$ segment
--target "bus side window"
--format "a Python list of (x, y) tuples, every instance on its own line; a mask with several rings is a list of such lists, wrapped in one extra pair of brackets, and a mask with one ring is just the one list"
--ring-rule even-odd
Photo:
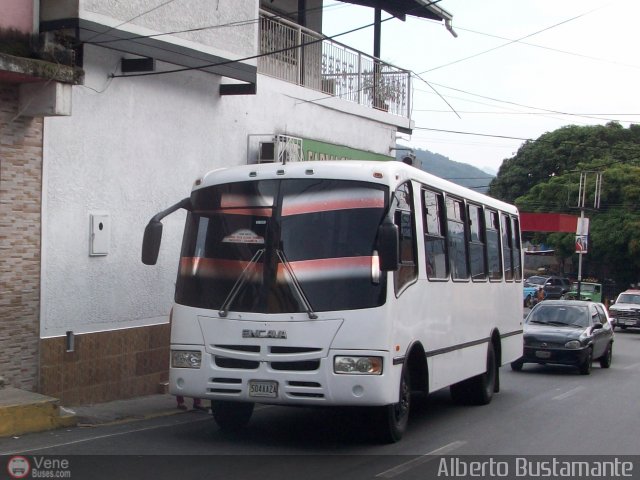
[(399, 294), (403, 288), (417, 279), (418, 271), (417, 256), (415, 236), (415, 225), (413, 211), (412, 189), (410, 183), (406, 183), (398, 187), (395, 194), (397, 205), (395, 213), (395, 222), (398, 227), (399, 233), (399, 252), (400, 262), (398, 270), (394, 273), (395, 289), (396, 294)]
[(520, 229), (519, 224), (519, 219), (511, 217), (512, 225), (512, 234), (513, 256), (513, 267), (514, 277), (516, 281), (522, 280), (522, 258)]
[(467, 263), (467, 244), (465, 232), (465, 216), (464, 205), (462, 201), (447, 196), (446, 201), (448, 247), (450, 262), (450, 266), (453, 279), (464, 280), (469, 279), (469, 273)]
[(513, 252), (512, 242), (513, 240), (513, 236), (511, 232), (511, 222), (509, 217), (504, 214), (500, 214), (501, 223), (502, 239), (504, 272), (506, 281), (512, 281), (514, 277), (512, 256)]
[(444, 216), (444, 202), (443, 195), (423, 188), (422, 193), (423, 204), (422, 204), (425, 241), (426, 272), (429, 279), (447, 279), (449, 275), (446, 238), (446, 228)]
[(490, 280), (497, 281), (502, 279), (502, 271), (500, 237), (500, 230), (498, 216), (497, 212), (487, 209), (485, 212), (485, 220), (486, 234), (487, 250), (488, 270)]
[(471, 276), (473, 280), (485, 280), (487, 277), (487, 272), (485, 250), (485, 230), (483, 222), (482, 207), (468, 203), (468, 213), (469, 231), (470, 235), (469, 240), (469, 252), (470, 258)]

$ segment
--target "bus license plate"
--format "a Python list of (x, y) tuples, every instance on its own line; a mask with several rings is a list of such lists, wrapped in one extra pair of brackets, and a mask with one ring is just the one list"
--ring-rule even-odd
[(277, 398), (278, 394), (278, 383), (275, 381), (268, 381), (250, 380), (248, 384), (249, 386), (249, 397)]
[(535, 354), (537, 358), (546, 359), (550, 358), (551, 354), (551, 352), (547, 351), (536, 351)]

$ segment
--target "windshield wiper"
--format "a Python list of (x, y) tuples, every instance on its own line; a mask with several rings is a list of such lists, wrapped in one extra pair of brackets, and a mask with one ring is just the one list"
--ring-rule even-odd
[(530, 320), (529, 323), (544, 324), (548, 324), (549, 322), (538, 320)]
[(317, 319), (318, 315), (314, 312), (302, 288), (301, 287), (289, 262), (282, 251), (278, 249), (276, 253), (280, 261), (284, 266), (287, 271), (291, 277), (293, 286), (295, 290), (298, 294), (303, 304), (310, 319)]
[(249, 276), (249, 270), (253, 270), (258, 261), (266, 251), (264, 248), (257, 251), (256, 252), (238, 278), (222, 305), (219, 311), (219, 315), (222, 317), (226, 317), (230, 306), (246, 283)]

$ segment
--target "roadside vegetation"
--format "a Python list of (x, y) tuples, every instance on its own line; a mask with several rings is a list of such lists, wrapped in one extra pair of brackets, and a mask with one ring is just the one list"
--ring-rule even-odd
[[(610, 278), (622, 287), (639, 281), (640, 255), (640, 125), (633, 125), (627, 128), (613, 122), (603, 126), (568, 126), (545, 134), (535, 140), (524, 143), (514, 157), (504, 161), (496, 177), (489, 186), (489, 195), (516, 204), (521, 212), (552, 212), (579, 215), (578, 202), (580, 172), (603, 172), (603, 182), (599, 209), (587, 209), (584, 215), (590, 219), (589, 252), (584, 257), (586, 273), (601, 279)], [(573, 258), (577, 265), (573, 233), (535, 234), (532, 242), (548, 244), (562, 259)], [(595, 187), (595, 174), (588, 176), (586, 207), (593, 206)]]

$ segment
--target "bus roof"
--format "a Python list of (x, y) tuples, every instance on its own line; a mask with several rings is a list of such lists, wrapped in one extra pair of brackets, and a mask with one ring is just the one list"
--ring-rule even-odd
[(402, 183), (408, 180), (413, 180), (438, 190), (511, 213), (516, 214), (518, 209), (514, 206), (446, 180), (409, 165), (397, 161), (343, 160), (336, 161), (315, 161), (293, 162), (285, 164), (277, 163), (271, 163), (244, 165), (224, 168), (213, 170), (207, 173), (196, 183), (195, 190), (214, 185), (251, 180), (293, 178), (312, 178), (312, 177), (370, 182), (386, 185), (393, 190)]

